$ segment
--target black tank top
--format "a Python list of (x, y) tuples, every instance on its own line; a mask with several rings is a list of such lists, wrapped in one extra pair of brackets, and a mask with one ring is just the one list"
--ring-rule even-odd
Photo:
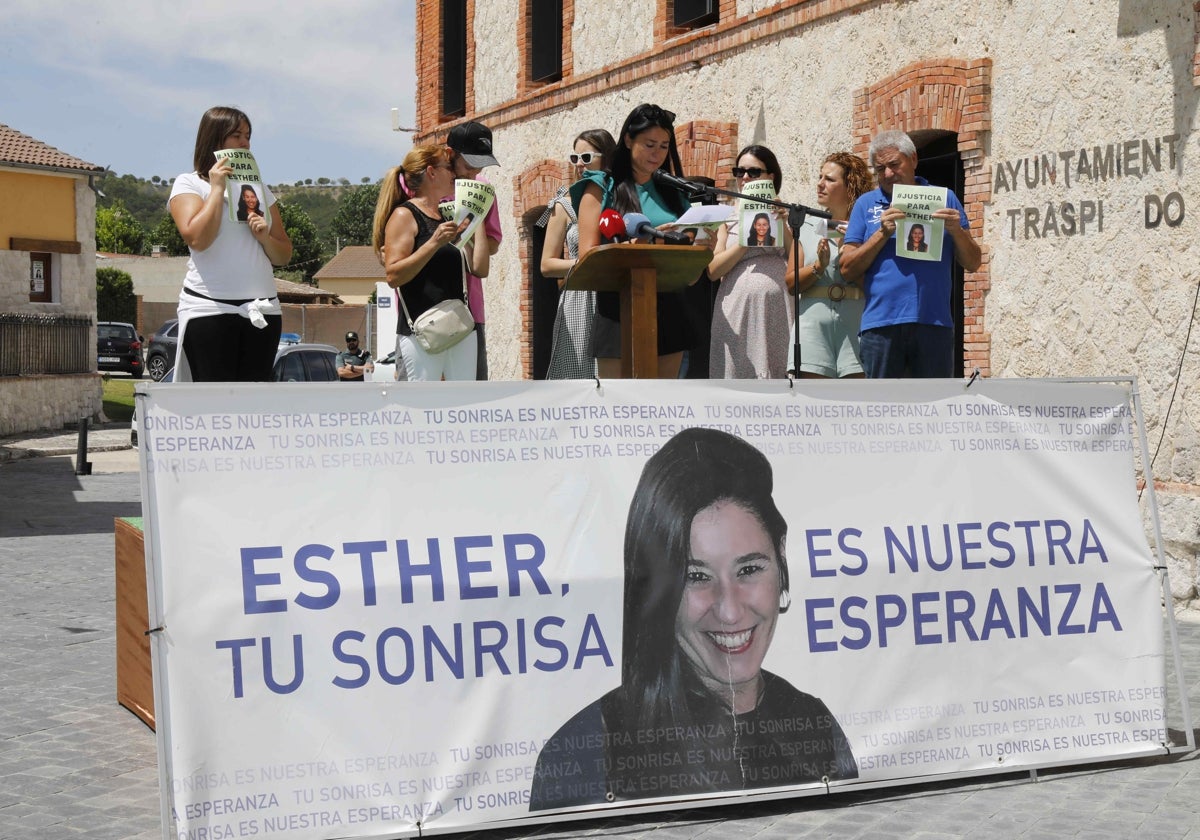
[[(453, 245), (443, 244), (411, 281), (399, 288), (409, 314), (413, 320), (437, 303), (452, 298), (463, 298), (463, 266), (461, 253)], [(418, 232), (413, 244), (414, 252), (430, 239), (442, 220), (427, 215), (411, 202), (404, 202), (401, 206), (409, 211), (416, 221)], [(402, 335), (412, 335), (407, 318), (399, 317), (396, 331)]]

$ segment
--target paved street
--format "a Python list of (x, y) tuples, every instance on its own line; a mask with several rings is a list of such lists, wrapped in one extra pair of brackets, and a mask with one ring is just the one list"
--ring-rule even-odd
[[(136, 453), (132, 450), (98, 451), (128, 444), (128, 429), (95, 430), (90, 438), (92, 475), (75, 476), (74, 435), (59, 436), (55, 443), (0, 442), (0, 640), (0, 840), (57, 840), (61, 838), (161, 838), (154, 734), (115, 701), (114, 646), (113, 518), (141, 515)], [(826, 799), (808, 798), (464, 834), (460, 837), (505, 840), (608, 836), (662, 840), (745, 838), (923, 838), (1137, 838), (1141, 840), (1200, 840), (1200, 762), (1193, 754), (1043, 772), (1035, 783), (1025, 774), (852, 793)], [(1179, 623), (1192, 711), (1200, 711), (1200, 623), (1189, 617)], [(1172, 680), (1168, 725), (1180, 740), (1181, 711)], [(72, 455), (31, 454), (65, 450)]]

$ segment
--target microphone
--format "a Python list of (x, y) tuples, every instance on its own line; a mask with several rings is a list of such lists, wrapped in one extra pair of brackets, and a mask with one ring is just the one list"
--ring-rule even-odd
[(660, 231), (653, 226), (645, 215), (638, 213), (629, 213), (624, 216), (623, 222), (625, 229), (635, 238), (644, 238), (659, 239), (668, 244), (679, 245), (693, 245), (686, 235), (677, 231)]
[(690, 196), (704, 192), (707, 188), (703, 185), (676, 176), (662, 169), (657, 169), (652, 174), (652, 179), (657, 186), (668, 187), (682, 192)]
[(602, 212), (597, 226), (602, 237), (610, 241), (621, 241), (627, 237), (627, 229), (624, 221), (616, 210), (609, 208)]

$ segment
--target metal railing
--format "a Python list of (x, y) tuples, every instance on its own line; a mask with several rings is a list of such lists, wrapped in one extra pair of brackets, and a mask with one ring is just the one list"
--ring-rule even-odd
[(91, 339), (93, 322), (89, 316), (0, 313), (0, 376), (51, 374), (77, 374), (91, 372), (95, 363), (96, 347)]

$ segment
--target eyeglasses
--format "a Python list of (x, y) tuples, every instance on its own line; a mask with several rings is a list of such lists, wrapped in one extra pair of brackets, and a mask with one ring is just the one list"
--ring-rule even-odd
[(577, 165), (581, 164), (586, 166), (594, 160), (603, 156), (599, 153), (586, 152), (584, 153), (572, 153), (568, 155), (568, 160), (571, 165)]
[(752, 179), (757, 179), (767, 173), (765, 169), (758, 167), (751, 167), (747, 168), (737, 167), (733, 167), (732, 172), (735, 178), (748, 177)]

